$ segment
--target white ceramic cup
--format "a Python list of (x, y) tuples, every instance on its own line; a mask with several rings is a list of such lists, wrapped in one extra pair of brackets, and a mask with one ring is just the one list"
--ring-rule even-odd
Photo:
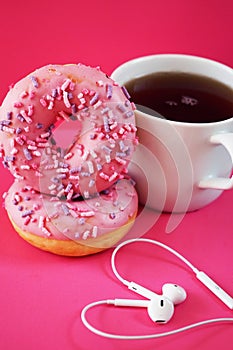
[[(193, 123), (173, 121), (153, 116), (136, 109), (135, 113), (138, 130), (139, 144), (135, 152), (129, 171), (130, 175), (135, 179), (140, 202), (147, 206), (160, 211), (173, 212), (184, 212), (196, 210), (205, 206), (218, 198), (222, 191), (233, 188), (232, 166), (233, 160), (233, 117), (219, 122), (201, 123)], [(208, 59), (195, 56), (174, 54), (162, 54), (142, 57), (126, 62), (117, 68), (112, 74), (112, 78), (121, 85), (125, 84), (135, 78), (157, 72), (177, 71), (202, 75), (213, 78), (227, 85), (233, 89), (233, 69), (221, 63)]]

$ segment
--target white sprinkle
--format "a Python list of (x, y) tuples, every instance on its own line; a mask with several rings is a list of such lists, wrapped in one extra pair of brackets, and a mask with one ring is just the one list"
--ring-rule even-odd
[(110, 163), (111, 161), (111, 156), (109, 155), (105, 155), (105, 159), (107, 163)]
[(52, 101), (50, 101), (48, 106), (48, 110), (52, 110), (54, 106), (54, 102)]
[(118, 174), (119, 173), (115, 172), (109, 177), (108, 181), (109, 179), (109, 182), (111, 182), (117, 178)]
[(39, 222), (38, 225), (40, 229), (43, 227), (44, 227), (45, 219), (45, 217), (44, 216), (40, 216), (39, 218)]
[(33, 151), (37, 150), (37, 146), (34, 146), (29, 144), (28, 149)]
[(13, 128), (8, 127), (6, 126), (2, 126), (2, 130), (11, 134), (14, 134), (15, 133), (15, 129)]
[(22, 165), (19, 167), (23, 170), (30, 170), (30, 166), (28, 165)]
[(72, 196), (73, 196), (73, 192), (74, 192), (72, 188), (68, 193), (67, 196), (67, 200), (71, 200)]
[(117, 140), (119, 137), (117, 133), (113, 133), (112, 136), (114, 140)]
[(95, 238), (97, 237), (98, 231), (98, 227), (96, 226), (94, 226), (92, 232), (92, 237)]
[(63, 93), (63, 99), (64, 103), (67, 108), (70, 108), (71, 106), (70, 102), (68, 98), (68, 93), (69, 92), (65, 91)]
[(69, 169), (67, 168), (59, 168), (55, 171), (58, 173), (68, 173), (69, 171)]
[(110, 125), (110, 129), (113, 130), (117, 127), (118, 123), (116, 122), (114, 122), (114, 123)]
[(94, 167), (92, 161), (87, 161), (87, 164), (90, 175), (91, 174), (95, 173), (94, 172)]
[(38, 144), (37, 142), (37, 147), (41, 148), (45, 148), (50, 146), (49, 143), (45, 142), (46, 143), (40, 142)]
[(91, 217), (95, 215), (94, 211), (88, 211), (86, 212), (81, 212), (80, 215), (82, 217)]
[(71, 80), (70, 79), (66, 79), (64, 83), (62, 84), (61, 89), (63, 91), (65, 91), (68, 87), (71, 82)]
[(37, 157), (40, 157), (41, 155), (41, 153), (37, 150), (35, 151), (33, 151), (32, 154)]
[(13, 175), (17, 180), (23, 180), (24, 178), (24, 177), (15, 172)]
[(13, 148), (12, 149), (10, 153), (12, 155), (14, 155), (18, 153), (18, 151), (15, 147)]
[(95, 151), (94, 150), (90, 150), (90, 154), (94, 159), (97, 158), (97, 155)]
[(85, 241), (87, 239), (90, 234), (90, 231), (88, 230), (84, 232), (82, 237)]
[(82, 156), (82, 160), (83, 158), (84, 162), (87, 158), (89, 154), (89, 151), (85, 150)]

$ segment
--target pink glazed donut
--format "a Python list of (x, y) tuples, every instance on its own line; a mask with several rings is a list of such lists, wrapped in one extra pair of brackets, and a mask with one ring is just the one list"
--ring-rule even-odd
[(39, 248), (63, 255), (87, 255), (107, 248), (114, 244), (126, 234), (133, 222), (137, 212), (137, 195), (130, 180), (125, 180), (127, 169), (137, 141), (133, 104), (128, 99), (127, 91), (108, 77), (98, 68), (89, 67), (82, 64), (50, 65), (38, 69), (21, 80), (10, 89), (0, 109), (0, 153), (3, 159), (3, 164), (13, 174), (15, 181), (6, 195), (5, 205), (9, 216), (17, 232), (26, 240)]
[(82, 201), (66, 201), (60, 200), (56, 197), (41, 194), (37, 192), (23, 181), (15, 182), (5, 194), (5, 207), (9, 217), (15, 229), (24, 240), (39, 248), (56, 254), (70, 256), (81, 256), (96, 253), (111, 247), (119, 241), (129, 230), (132, 226), (137, 213), (138, 201), (137, 194), (130, 180), (122, 179), (117, 182), (108, 189), (96, 196), (90, 199)]
[(135, 136), (136, 131), (133, 108), (122, 88), (104, 74), (100, 69), (79, 65), (49, 65), (41, 68), (19, 81), (8, 93), (0, 109), (0, 141), (2, 148), (4, 166), (8, 168), (16, 179), (25, 180), (37, 191), (54, 195), (68, 195), (69, 199), (73, 194), (80, 194), (87, 198), (94, 193), (102, 191), (124, 176), (137, 140)]

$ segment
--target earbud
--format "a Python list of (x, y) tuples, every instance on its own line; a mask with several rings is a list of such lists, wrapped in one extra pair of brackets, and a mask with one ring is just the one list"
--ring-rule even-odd
[(163, 285), (162, 290), (163, 294), (159, 295), (131, 281), (129, 289), (151, 300), (116, 299), (112, 300), (108, 300), (108, 304), (112, 304), (116, 306), (142, 307), (147, 307), (149, 317), (151, 318), (153, 322), (160, 323), (166, 323), (172, 318), (174, 311), (174, 306), (184, 301), (187, 295), (185, 290), (181, 287), (176, 284), (168, 283)]
[[(185, 290), (180, 286), (176, 284), (168, 283), (167, 283), (163, 285), (162, 290), (163, 296), (166, 297), (171, 300), (174, 305), (178, 304), (182, 302), (186, 299), (187, 295)], [(134, 282), (130, 282), (128, 285), (128, 288), (138, 294), (148, 299), (151, 299), (158, 296), (156, 293)]]
[(176, 285), (178, 284), (166, 283), (168, 284), (164, 284), (162, 288), (163, 295), (165, 296), (172, 301), (173, 304), (176, 305), (181, 303), (186, 300), (187, 294), (183, 287)]
[(113, 304), (114, 306), (135, 307), (143, 307), (147, 308), (148, 314), (152, 321), (158, 323), (166, 323), (172, 318), (174, 311), (174, 306), (172, 302), (172, 301), (165, 297), (157, 295), (157, 296), (153, 298), (150, 300), (142, 300), (124, 299), (120, 299), (108, 300), (107, 303), (109, 304)]

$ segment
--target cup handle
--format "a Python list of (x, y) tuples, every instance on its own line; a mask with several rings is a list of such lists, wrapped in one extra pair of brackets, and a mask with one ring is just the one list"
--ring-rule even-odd
[[(199, 188), (206, 189), (228, 190), (233, 188), (233, 175), (229, 178), (219, 177), (213, 178), (209, 178), (201, 180), (198, 184)], [(233, 133), (220, 133), (222, 134), (218, 134), (211, 136), (210, 141), (212, 144), (217, 145), (223, 145), (229, 153), (233, 164)]]

